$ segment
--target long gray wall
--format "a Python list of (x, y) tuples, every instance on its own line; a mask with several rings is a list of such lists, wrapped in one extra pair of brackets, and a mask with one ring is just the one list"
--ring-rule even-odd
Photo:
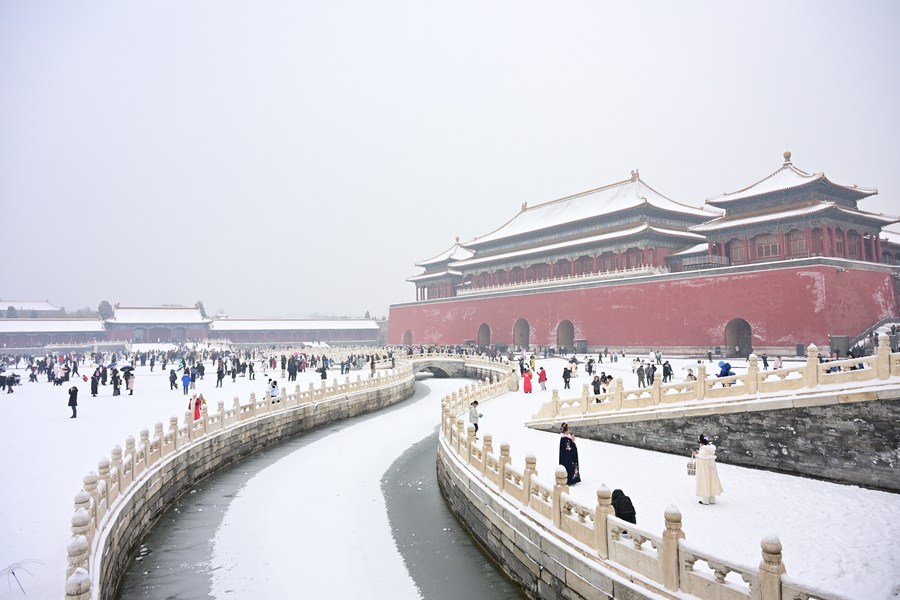
[[(576, 432), (580, 437), (663, 452), (688, 456), (701, 432), (716, 438), (717, 454), (719, 462), (776, 471), (900, 493), (900, 395), (895, 390), (898, 397), (848, 403), (837, 403), (817, 406), (673, 417), (623, 422), (578, 425)], [(549, 431), (552, 427), (540, 427)]]

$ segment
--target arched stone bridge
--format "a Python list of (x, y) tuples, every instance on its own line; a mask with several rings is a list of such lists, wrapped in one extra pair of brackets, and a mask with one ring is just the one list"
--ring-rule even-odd
[[(404, 357), (400, 360), (409, 360), (412, 364), (414, 374), (426, 371), (431, 373), (437, 377), (458, 378), (467, 378), (479, 380), (494, 380), (513, 371), (514, 367), (509, 364), (477, 357), (455, 354), (420, 354)], [(518, 390), (518, 378), (513, 376), (510, 380), (510, 391)]]

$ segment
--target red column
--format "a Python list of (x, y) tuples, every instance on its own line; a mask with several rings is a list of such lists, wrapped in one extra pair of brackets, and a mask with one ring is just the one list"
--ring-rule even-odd
[(570, 261), (570, 275), (574, 276), (575, 274), (575, 261), (576, 260), (572, 259)]
[(876, 234), (875, 241), (876, 239), (876, 248), (877, 252), (876, 257), (876, 262), (880, 263), (882, 259), (882, 252), (880, 235)]
[(872, 262), (879, 262), (877, 256), (877, 248), (876, 237), (873, 232), (870, 237), (872, 256)]
[(721, 242), (720, 243), (720, 256), (723, 258), (727, 257), (726, 256), (726, 247), (725, 249), (726, 243), (727, 242), (723, 241)]
[(649, 265), (649, 252), (647, 247), (644, 247), (643, 250), (642, 255), (643, 265)]
[(849, 243), (847, 231), (845, 228), (842, 233), (843, 233), (843, 245), (844, 249), (843, 256), (845, 258), (849, 257)]
[(712, 254), (713, 247), (713, 243), (710, 241), (708, 241), (708, 258), (711, 258)]
[(787, 252), (785, 246), (785, 236), (783, 231), (779, 232), (780, 242), (780, 259), (783, 260), (787, 257)]
[(593, 273), (598, 273), (598, 256), (594, 254), (593, 261)]
[(823, 256), (831, 256), (831, 236), (828, 225), (823, 225)]
[(805, 233), (805, 237), (807, 257), (811, 257), (811, 228), (807, 226)]

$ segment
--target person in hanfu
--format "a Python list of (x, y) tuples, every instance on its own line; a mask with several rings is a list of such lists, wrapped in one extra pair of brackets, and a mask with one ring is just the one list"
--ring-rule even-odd
[(532, 393), (532, 371), (527, 370), (522, 374), (523, 380), (523, 387), (524, 393)]
[(700, 504), (715, 504), (715, 497), (723, 493), (724, 491), (718, 475), (716, 463), (716, 446), (711, 443), (707, 435), (701, 434), (698, 439), (700, 445), (698, 450), (691, 454), (697, 458), (696, 475), (696, 495), (700, 497)]
[(579, 468), (577, 447), (575, 441), (575, 436), (570, 432), (568, 423), (563, 423), (561, 427), (561, 435), (559, 445), (559, 464), (565, 467), (567, 474), (567, 485), (573, 485), (581, 481)]

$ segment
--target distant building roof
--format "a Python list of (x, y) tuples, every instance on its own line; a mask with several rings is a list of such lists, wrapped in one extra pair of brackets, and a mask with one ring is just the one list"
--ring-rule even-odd
[(378, 323), (370, 319), (223, 319), (210, 322), (210, 331), (307, 331), (352, 330), (369, 330), (376, 331), (380, 329)]
[(685, 256), (694, 254), (705, 253), (709, 252), (709, 247), (708, 243), (701, 243), (703, 244), (698, 244), (673, 253), (669, 255), (673, 257), (678, 256)]
[(115, 305), (113, 317), (107, 320), (109, 323), (126, 325), (151, 324), (203, 324), (212, 321), (203, 317), (198, 307), (173, 306), (159, 307), (124, 307)]
[(47, 301), (27, 301), (5, 300), (0, 300), (0, 309), (7, 310), (9, 306), (13, 306), (17, 312), (40, 311), (46, 312), (59, 311), (60, 308), (52, 305)]
[(713, 206), (720, 207), (734, 201), (786, 190), (794, 189), (820, 182), (847, 192), (858, 199), (877, 194), (877, 189), (860, 187), (856, 185), (849, 186), (833, 183), (825, 177), (824, 173), (810, 174), (795, 167), (791, 162), (791, 152), (784, 152), (785, 161), (782, 167), (767, 177), (749, 186), (734, 192), (723, 194), (706, 199), (706, 203)]
[(451, 269), (446, 269), (441, 271), (426, 273), (406, 279), (410, 282), (417, 282), (442, 278), (450, 276), (462, 277), (462, 272)]
[(880, 236), (881, 238), (889, 243), (893, 244), (900, 245), (900, 231), (895, 231), (887, 229), (882, 229)]
[(0, 319), (0, 333), (105, 333), (103, 322), (98, 319), (40, 319), (10, 318), (8, 319)]
[(717, 216), (722, 213), (714, 209), (694, 207), (674, 201), (656, 191), (641, 180), (638, 172), (634, 171), (630, 179), (606, 186), (530, 207), (523, 203), (520, 213), (495, 231), (466, 243), (466, 247), (475, 247), (506, 238), (530, 233), (646, 205), (696, 218), (709, 219)]

